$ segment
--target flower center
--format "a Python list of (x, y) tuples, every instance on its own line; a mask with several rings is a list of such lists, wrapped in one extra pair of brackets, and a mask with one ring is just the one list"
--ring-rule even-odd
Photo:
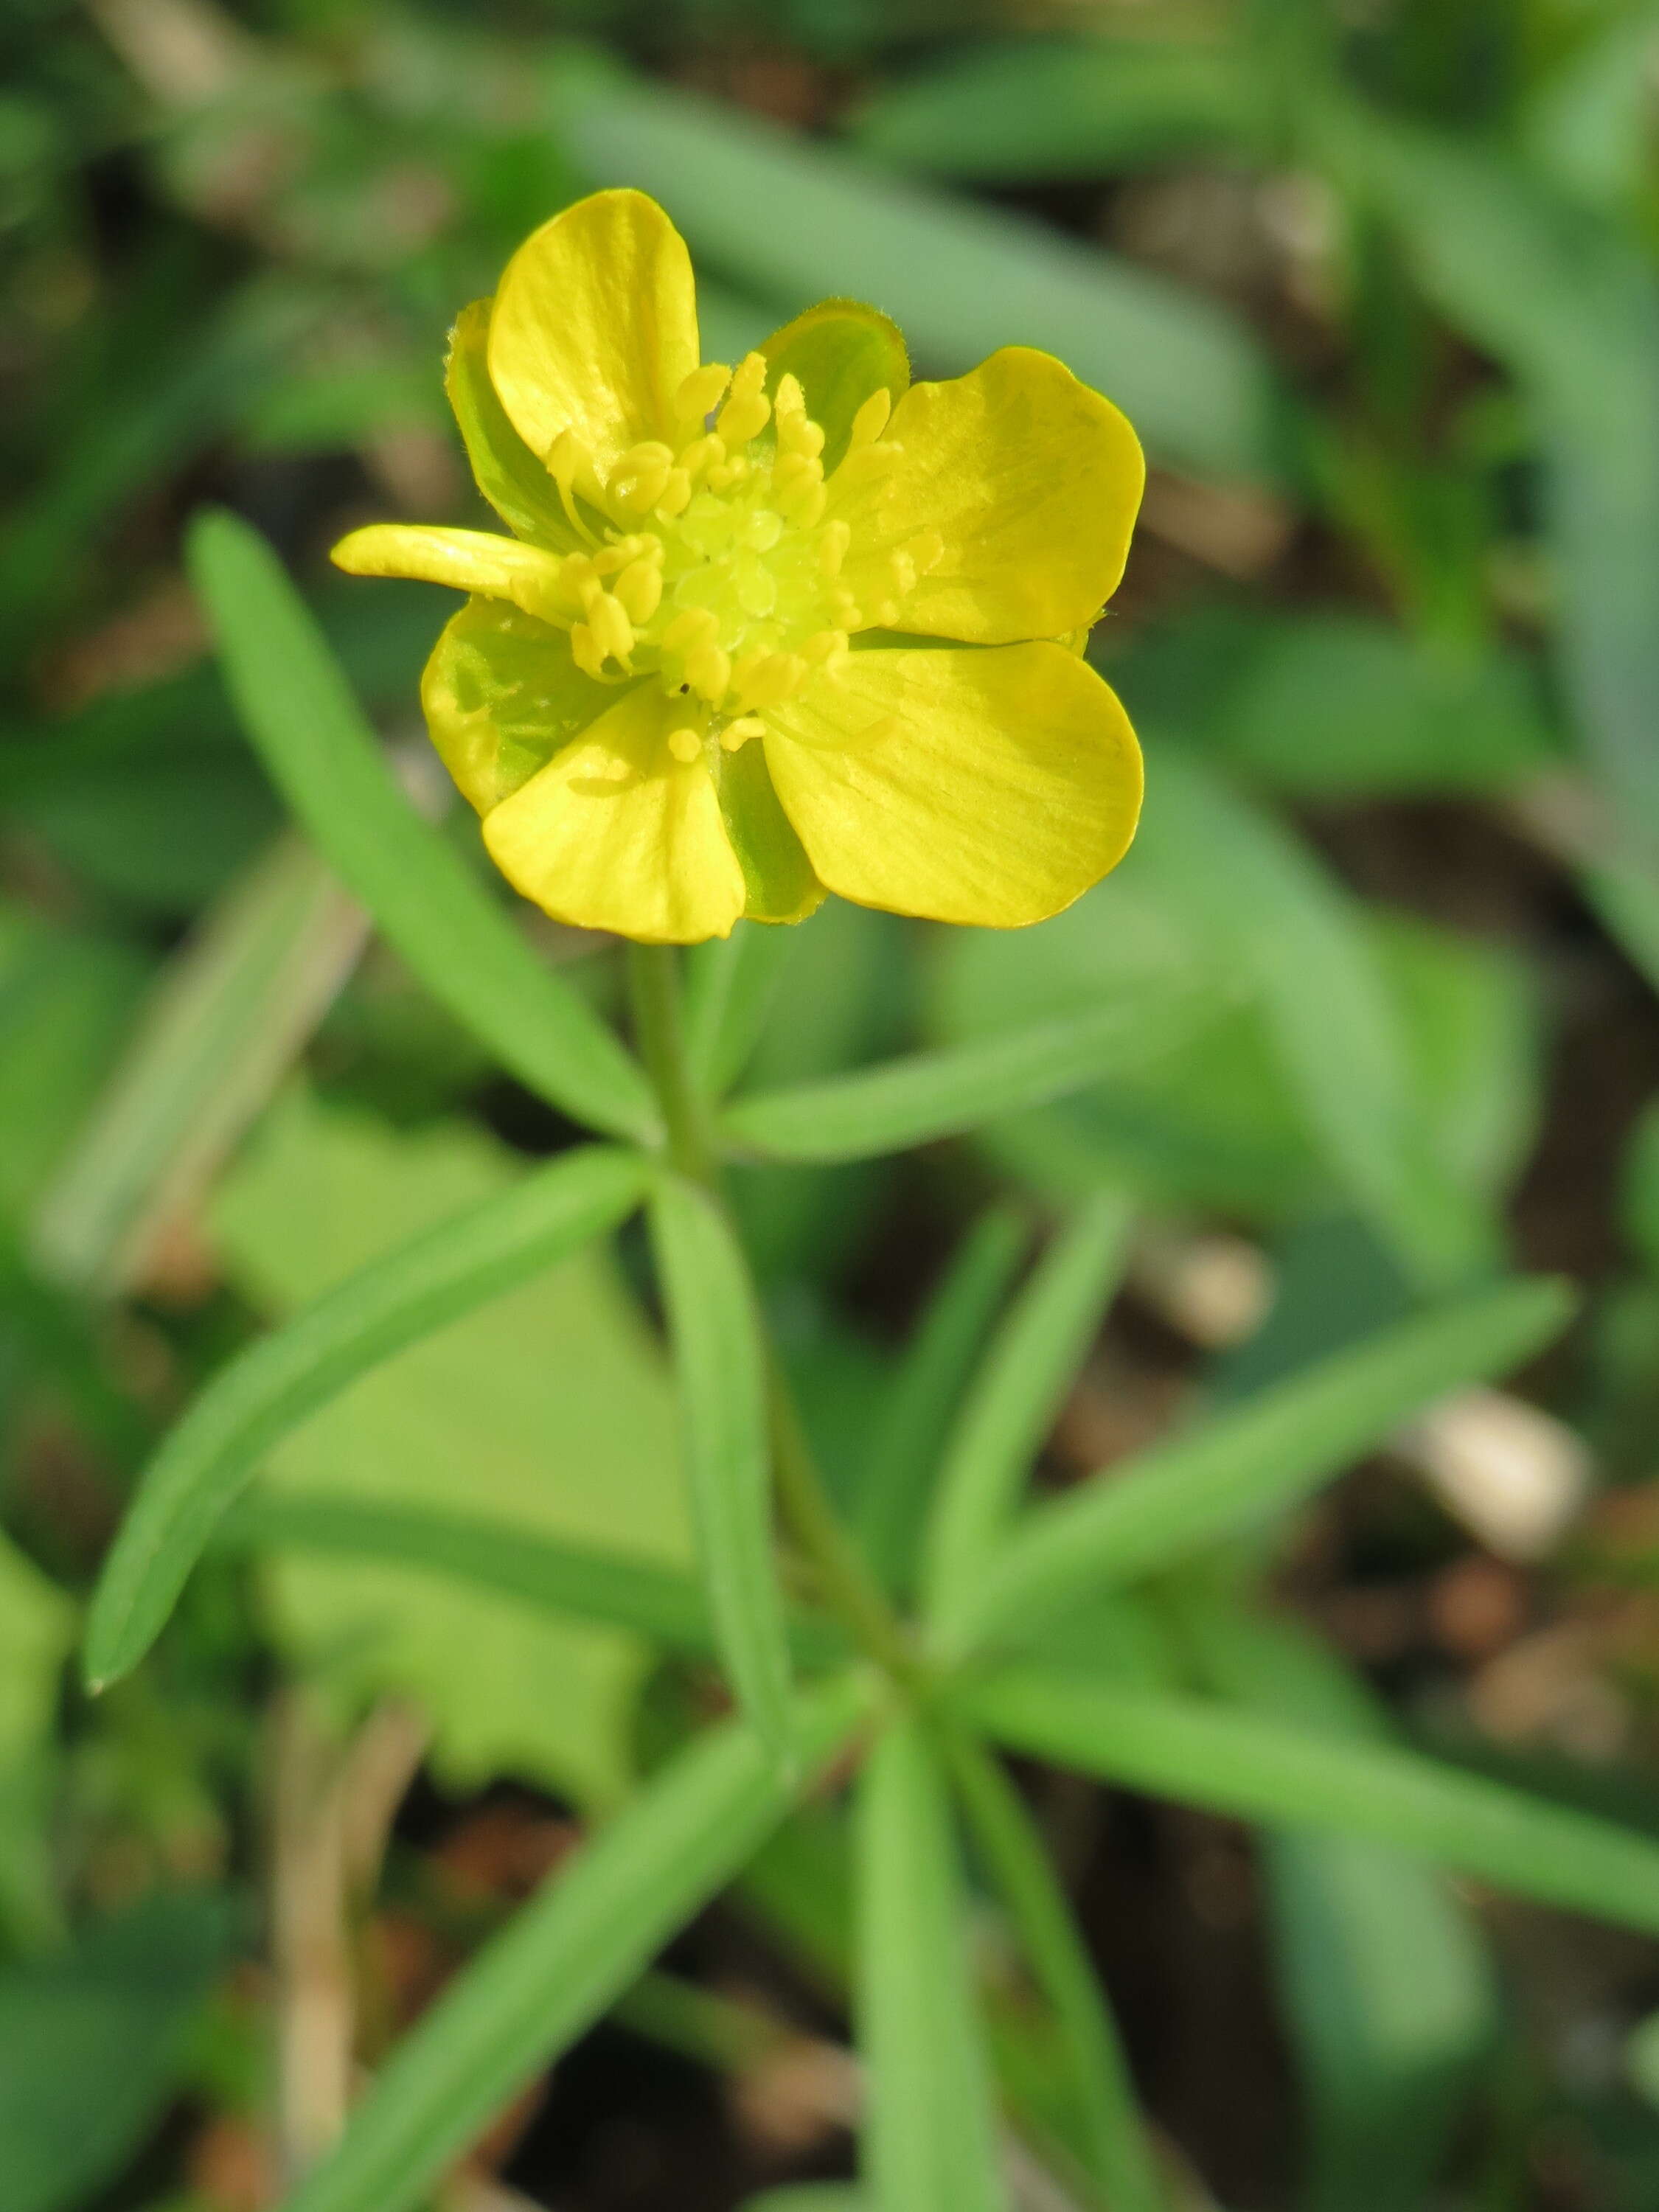
[(590, 549), (568, 555), (536, 587), (526, 610), (568, 629), (574, 661), (594, 679), (617, 682), (653, 674), (684, 711), (671, 719), (668, 747), (684, 763), (733, 751), (763, 728), (759, 714), (793, 697), (813, 675), (838, 682), (854, 631), (896, 626), (915, 582), (943, 556), (939, 534), (926, 531), (879, 560), (860, 560), (858, 598), (845, 574), (854, 531), (834, 510), (890, 472), (902, 449), (882, 436), (891, 407), (888, 392), (878, 390), (856, 412), (847, 450), (827, 483), (823, 465), (823, 429), (808, 416), (799, 381), (786, 374), (769, 401), (764, 356), (751, 352), (733, 373), (710, 364), (689, 375), (676, 395), (677, 442), (643, 442), (625, 452), (604, 480), (567, 430), (546, 456), (568, 517)]

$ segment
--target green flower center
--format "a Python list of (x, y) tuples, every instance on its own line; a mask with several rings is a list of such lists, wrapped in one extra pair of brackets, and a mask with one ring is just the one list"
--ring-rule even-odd
[(915, 582), (942, 558), (943, 540), (933, 531), (858, 567), (863, 598), (855, 597), (845, 574), (854, 531), (835, 509), (888, 474), (902, 449), (882, 435), (891, 408), (888, 392), (878, 390), (856, 412), (846, 451), (828, 483), (822, 463), (825, 433), (807, 414), (799, 380), (787, 374), (769, 401), (764, 357), (754, 352), (732, 373), (712, 364), (688, 376), (676, 397), (677, 443), (644, 442), (628, 450), (603, 480), (568, 430), (546, 456), (568, 520), (591, 550), (569, 554), (514, 592), (527, 611), (568, 629), (575, 663), (597, 681), (620, 682), (653, 675), (684, 712), (672, 718), (667, 744), (685, 763), (735, 750), (762, 730), (761, 713), (794, 696), (815, 673), (838, 681), (854, 631), (897, 626)]

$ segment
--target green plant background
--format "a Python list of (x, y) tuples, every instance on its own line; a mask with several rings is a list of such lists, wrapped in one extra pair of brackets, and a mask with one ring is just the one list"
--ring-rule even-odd
[[(1644, 0), (1098, 0), (1088, 6), (342, 0), (16, 0), (0, 28), (0, 2205), (8, 2212), (459, 2212), (1223, 2208), (1237, 2212), (1637, 2212), (1659, 2201), (1659, 12)], [(1129, 576), (1091, 646), (1145, 740), (1148, 810), (1129, 860), (1069, 913), (1030, 933), (945, 932), (842, 905), (683, 963), (688, 1083), (728, 1167), (728, 1210), (640, 1170), (585, 1139), (654, 1140), (620, 948), (547, 925), (507, 898), (423, 747), (415, 685), (447, 594), (330, 576), (326, 545), (356, 520), (480, 517), (441, 400), (443, 333), (530, 227), (585, 190), (626, 182), (660, 198), (693, 247), (708, 355), (726, 359), (825, 294), (872, 299), (906, 329), (920, 374), (951, 375), (1006, 341), (1048, 346), (1127, 409), (1153, 468)], [(842, 1591), (786, 1487), (780, 1583), (766, 1539), (765, 1338), (856, 1559)], [(148, 1464), (228, 1514), (136, 1526), (90, 1620), (96, 1698), (76, 1662), (101, 1561)], [(915, 1628), (891, 1676), (845, 1674), (848, 1653), (891, 1604)], [(175, 1423), (212, 1377), (244, 1423), (228, 1445)], [(273, 1376), (289, 1324), (329, 1389)]]

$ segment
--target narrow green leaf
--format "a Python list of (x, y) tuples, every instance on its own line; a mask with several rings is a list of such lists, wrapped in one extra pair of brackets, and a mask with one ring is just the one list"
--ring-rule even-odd
[(131, 1668), (157, 1634), (222, 1512), (252, 1476), (263, 1455), (302, 1419), (389, 1355), (532, 1275), (543, 1266), (613, 1227), (637, 1206), (643, 1189), (644, 1164), (631, 1153), (594, 1146), (565, 1156), (514, 1188), (370, 1264), (242, 1354), (214, 1378), (152, 1459), (103, 1569), (88, 1618), (84, 1667), (90, 1684), (99, 1687)]
[(1238, 1407), (1033, 1511), (975, 1586), (940, 1614), (939, 1640), (952, 1652), (1018, 1631), (1023, 1623), (1060, 1611), (1089, 1592), (1140, 1577), (1301, 1500), (1424, 1405), (1460, 1387), (1505, 1371), (1548, 1342), (1572, 1310), (1571, 1291), (1553, 1279), (1524, 1278), (1414, 1317), (1261, 1392)]
[(932, 1619), (961, 1607), (1000, 1546), (1023, 1484), (1052, 1425), (1122, 1273), (1133, 1210), (1125, 1194), (1111, 1190), (1090, 1200), (1050, 1245), (989, 1346), (948, 1447), (926, 1537), (922, 1566), (924, 1611)]
[(67, 1285), (114, 1293), (142, 1269), (152, 1238), (185, 1212), (263, 1104), (333, 998), (362, 944), (363, 917), (323, 863), (298, 840), (283, 840), (229, 887), (167, 967), (102, 1096), (40, 1200), (31, 1243), (46, 1273)]
[(879, 1156), (968, 1131), (1000, 1116), (1050, 1102), (1127, 1066), (1139, 1066), (1188, 1031), (1212, 1008), (1208, 1001), (1171, 1006), (1149, 998), (1093, 1006), (953, 1048), (918, 1054), (816, 1083), (751, 1094), (726, 1109), (720, 1126), (729, 1140), (764, 1158), (823, 1163)]
[(198, 518), (189, 534), (188, 567), (213, 623), (230, 691), (270, 775), (318, 848), (369, 910), (377, 926), (434, 996), (479, 1036), (507, 1068), (572, 1116), (617, 1135), (649, 1134), (655, 1118), (643, 1077), (598, 1017), (541, 963), (459, 858), (405, 799), (321, 633), (265, 540), (234, 515), (216, 510)]
[(781, 1752), (787, 1741), (790, 1665), (773, 1539), (765, 1356), (753, 1293), (740, 1249), (714, 1200), (683, 1180), (664, 1178), (652, 1194), (650, 1213), (653, 1243), (674, 1347), (687, 1465), (705, 1581), (723, 1658), (742, 1706), (763, 1741)]
[[(714, 1656), (716, 1646), (706, 1597), (695, 1578), (645, 1560), (590, 1545), (562, 1542), (508, 1522), (327, 1496), (289, 1493), (252, 1499), (232, 1511), (216, 1534), (213, 1548), (240, 1552), (293, 1551), (403, 1563), (466, 1582), (544, 1610), (629, 1630), (658, 1645), (697, 1657)], [(804, 1615), (789, 1622), (791, 1644), (806, 1658), (825, 1661), (845, 1654), (845, 1640), (829, 1625)]]
[[(395, 2050), (337, 2149), (287, 2201), (283, 2212), (403, 2212), (426, 2201), (433, 2185), (514, 2095), (564, 2050), (636, 1978), (662, 1944), (728, 1881), (787, 1811), (791, 1793), (775, 1756), (748, 1728), (733, 1722), (709, 1732), (673, 1761), (476, 1957)], [(800, 1700), (791, 1724), (791, 1749), (802, 1772), (817, 1770), (859, 1722), (864, 1692), (846, 1677)]]
[(860, 1790), (857, 1839), (860, 1879), (858, 2022), (868, 2083), (862, 2158), (874, 2212), (1001, 2212), (1007, 2202), (997, 2148), (990, 2077), (969, 1960), (961, 1872), (944, 1779), (918, 1721), (902, 1717), (891, 1723), (872, 1753)]
[(760, 1038), (793, 943), (789, 929), (780, 926), (739, 921), (729, 936), (693, 949), (687, 960), (686, 1027), (688, 1061), (700, 1090), (708, 1097), (720, 1097), (741, 1074)]
[(1037, 225), (963, 203), (791, 136), (753, 116), (667, 87), (632, 82), (615, 70), (566, 67), (549, 88), (560, 141), (594, 183), (638, 185), (669, 204), (697, 255), (745, 288), (793, 312), (830, 295), (879, 304), (898, 321), (915, 357), (949, 374), (969, 368), (1002, 343), (1024, 343), (1052, 351), (1124, 409), (1157, 459), (1202, 472), (1272, 477), (1281, 467), (1279, 400), (1267, 362), (1238, 323), (1214, 305), (1093, 246), (1086, 249)]
[(295, 1551), (398, 1562), (472, 1583), (531, 1606), (629, 1630), (658, 1644), (700, 1657), (712, 1656), (714, 1645), (706, 1601), (696, 1580), (674, 1570), (588, 1546), (563, 1543), (507, 1522), (332, 1497), (291, 1493), (252, 1499), (231, 1512), (214, 1536), (213, 1549), (238, 1552)]
[(1160, 2212), (1167, 2202), (1115, 2026), (1089, 1954), (1049, 1856), (1020, 1797), (996, 1760), (968, 1733), (951, 1729), (945, 1739), (947, 1758), (958, 1796), (989, 1870), (1004, 1894), (1026, 1955), (1061, 2028), (1080, 2140), (1087, 2146), (1090, 2169), (1112, 2212)]
[(852, 1519), (866, 1555), (889, 1589), (906, 1590), (940, 1452), (988, 1332), (1014, 1279), (1028, 1240), (1018, 1215), (1010, 1208), (983, 1214), (964, 1239), (933, 1297), (874, 1419), (874, 1432), (853, 1500)]
[(1347, 1743), (1203, 1699), (1092, 1685), (1049, 1669), (1014, 1666), (963, 1693), (964, 1712), (1011, 1749), (1077, 1768), (1106, 1781), (1275, 1826), (1364, 1836), (1541, 1901), (1659, 1935), (1659, 1841), (1401, 1749)]

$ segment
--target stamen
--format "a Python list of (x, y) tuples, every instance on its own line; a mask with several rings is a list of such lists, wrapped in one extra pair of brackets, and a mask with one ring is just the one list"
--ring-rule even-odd
[(851, 541), (851, 526), (843, 520), (837, 519), (826, 525), (819, 542), (819, 567), (821, 574), (827, 579), (832, 579), (840, 573)]
[(727, 690), (732, 679), (732, 662), (729, 654), (717, 644), (706, 642), (696, 646), (685, 657), (685, 673), (688, 684), (712, 704), (718, 704)]
[(702, 642), (711, 641), (719, 636), (719, 622), (712, 611), (704, 606), (691, 606), (684, 609), (671, 620), (663, 635), (662, 644), (665, 650), (672, 653), (684, 652)]
[(884, 387), (872, 393), (856, 410), (849, 434), (848, 453), (868, 446), (879, 437), (886, 427), (892, 410), (891, 394)]
[(641, 513), (658, 503), (665, 490), (676, 459), (672, 448), (659, 441), (646, 440), (624, 452), (613, 471), (608, 488), (611, 505)]
[(653, 550), (637, 556), (617, 577), (612, 591), (635, 624), (644, 625), (654, 614), (661, 600), (663, 586), (662, 562), (664, 552), (659, 540), (653, 540)]
[(688, 471), (677, 467), (670, 471), (665, 489), (654, 508), (655, 516), (663, 520), (671, 521), (684, 513), (692, 496), (692, 481)]
[(751, 351), (732, 375), (730, 395), (716, 420), (715, 429), (729, 447), (744, 447), (764, 428), (771, 416), (771, 407), (763, 392), (767, 366), (763, 355)]
[(588, 627), (603, 659), (607, 656), (624, 663), (635, 647), (635, 632), (626, 611), (617, 599), (601, 591), (596, 595), (588, 611)]
[(696, 730), (688, 726), (681, 726), (671, 731), (667, 739), (668, 749), (675, 759), (684, 764), (690, 764), (701, 758), (702, 752), (702, 739)]
[(752, 716), (742, 716), (728, 723), (721, 733), (720, 743), (722, 749), (728, 753), (735, 753), (750, 738), (764, 735), (765, 725), (759, 718)]
[(725, 393), (732, 375), (729, 367), (710, 362), (690, 373), (678, 387), (674, 399), (674, 411), (678, 421), (701, 425)]
[(580, 514), (575, 505), (574, 486), (579, 471), (592, 475), (588, 457), (577, 441), (574, 427), (567, 426), (555, 439), (545, 457), (545, 465), (554, 478), (566, 517), (580, 536), (591, 543), (596, 543), (594, 532)]

